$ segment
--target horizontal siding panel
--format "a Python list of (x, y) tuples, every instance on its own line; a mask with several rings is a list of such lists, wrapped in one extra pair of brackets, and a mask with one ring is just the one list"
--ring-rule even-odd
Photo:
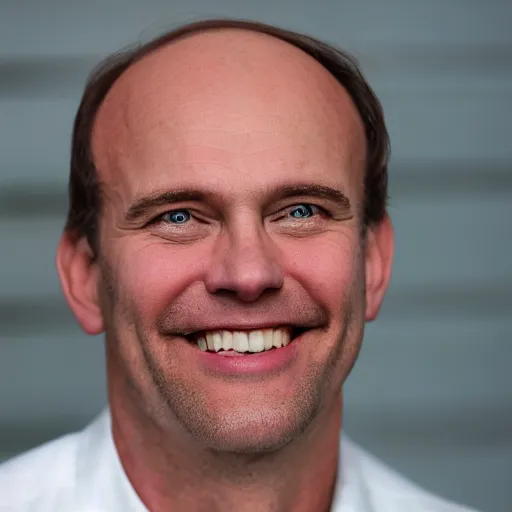
[(60, 290), (55, 264), (55, 254), (57, 245), (63, 225), (63, 219), (50, 219), (38, 220), (36, 215), (33, 220), (9, 221), (4, 220), (0, 221), (0, 230), (2, 241), (2, 249), (0, 271), (0, 301), (36, 298), (43, 300), (49, 295), (59, 296)]
[(509, 143), (509, 120), (512, 115), (512, 104), (510, 92), (476, 95), (447, 95), (439, 94), (434, 96), (417, 91), (406, 94), (387, 94), (382, 100), (390, 134), (393, 154), (398, 159), (414, 160), (421, 162), (433, 157), (440, 160), (509, 160), (512, 156), (512, 147)]
[(361, 429), (349, 429), (349, 434), (361, 444), (396, 470), (425, 488), (457, 503), (470, 506), (475, 510), (486, 512), (511, 512), (510, 477), (512, 473), (512, 444), (497, 443), (493, 446), (483, 446), (474, 440), (465, 449), (461, 444), (461, 435), (466, 432), (465, 425), (474, 423), (474, 416), (470, 418), (461, 418), (457, 424), (453, 425), (454, 431), (460, 434), (444, 440), (444, 430), (430, 432), (431, 436), (414, 439), (409, 438), (408, 424), (402, 424), (402, 429), (395, 429), (396, 437), (386, 429), (382, 435), (379, 422), (374, 421)]
[(398, 287), (407, 286), (417, 287), (444, 286), (450, 288), (459, 285), (483, 282), (495, 283), (510, 278), (512, 271), (512, 267), (508, 253), (510, 249), (509, 242), (503, 235), (510, 231), (510, 220), (512, 212), (512, 203), (508, 197), (498, 199), (454, 197), (441, 200), (426, 197), (421, 200), (413, 197), (410, 201), (403, 199), (391, 205), (390, 211), (395, 227), (396, 246), (395, 251), (394, 274), (391, 282)]
[[(406, 46), (394, 44), (370, 46), (364, 45), (353, 48), (353, 53), (371, 84), (382, 98), (392, 97), (398, 94), (417, 94), (437, 97), (444, 94), (454, 97), (474, 94), (478, 101), (478, 95), (509, 94), (512, 80), (512, 66), (508, 65), (512, 58), (512, 44), (454, 45), (420, 45), (410, 44)], [(54, 55), (0, 55), (0, 98), (11, 99), (22, 98), (32, 100), (39, 98), (79, 98), (87, 76), (105, 56), (84, 54), (68, 55), (59, 53)]]
[[(32, 335), (34, 337), (10, 339), (1, 336), (2, 357), (0, 361), (0, 402), (2, 406), (2, 413), (0, 419), (0, 430), (14, 424), (27, 424), (57, 422), (89, 417), (102, 407), (106, 400), (106, 392), (103, 343), (101, 337), (89, 337), (79, 331), (78, 327), (69, 329), (62, 327), (51, 334)], [(16, 393), (11, 392), (16, 388)]]
[[(501, 410), (501, 414), (509, 416), (512, 425), (512, 375), (510, 368), (512, 357), (512, 318), (494, 319), (457, 316), (446, 318), (426, 315), (421, 319), (415, 319), (414, 323), (404, 315), (402, 323), (387, 321), (383, 318), (367, 326), (362, 352), (347, 387), (347, 402), (354, 413), (366, 415), (373, 411), (386, 416), (386, 411), (410, 411), (411, 415), (429, 416), (439, 409), (443, 416), (449, 416), (451, 410), (469, 415), (474, 413), (475, 408)], [(512, 430), (508, 430), (508, 435), (512, 443)], [(490, 418), (481, 420), (491, 422)]]
[(144, 39), (182, 22), (209, 16), (227, 16), (257, 19), (308, 32), (347, 45), (398, 43), (406, 45), (415, 43), (432, 44), (511, 42), (510, 23), (512, 8), (508, 2), (498, 1), (484, 4), (474, 0), (445, 2), (438, 0), (426, 3), (401, 0), (388, 1), (384, 4), (369, 0), (341, 4), (335, 0), (323, 1), (321, 8), (307, 0), (296, 0), (291, 8), (288, 2), (274, 3), (266, 7), (256, 3), (242, 3), (229, 0), (218, 0), (213, 7), (209, 0), (196, 0), (193, 5), (180, 1), (151, 0), (143, 3), (132, 1), (119, 3), (119, 8), (106, 9), (99, 2), (71, 3), (60, 0), (47, 0), (43, 6), (38, 3), (29, 4), (20, 9), (15, 2), (2, 2), (0, 9), (0, 52), (15, 51), (20, 53), (53, 54), (64, 50), (70, 54), (83, 53), (104, 53), (130, 43), (138, 37)]
[(52, 184), (66, 181), (69, 158), (71, 139), (71, 131), (75, 112), (78, 106), (78, 99), (37, 99), (32, 101), (10, 100), (3, 99), (0, 104), (0, 187), (13, 182), (22, 183), (26, 185), (32, 182), (41, 183), (47, 180)]

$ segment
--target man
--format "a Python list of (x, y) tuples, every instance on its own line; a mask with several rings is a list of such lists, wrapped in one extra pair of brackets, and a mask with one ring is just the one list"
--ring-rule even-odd
[(341, 388), (357, 357), (365, 323), (377, 317), (390, 278), (394, 234), (386, 210), (388, 138), (380, 105), (353, 62), (346, 55), (308, 37), (253, 23), (223, 20), (188, 25), (142, 47), (110, 59), (89, 79), (75, 123), (72, 149), (69, 218), (57, 251), (57, 265), (66, 298), (82, 328), (89, 334), (106, 333), (109, 410), (81, 433), (67, 436), (7, 463), (0, 472), (1, 510), (42, 511), (230, 511), (359, 512), (463, 511), (410, 484), (341, 436), (342, 416)]

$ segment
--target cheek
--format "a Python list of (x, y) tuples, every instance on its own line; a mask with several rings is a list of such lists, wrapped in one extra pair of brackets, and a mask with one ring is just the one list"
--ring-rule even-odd
[(361, 264), (358, 237), (351, 234), (343, 234), (337, 233), (330, 236), (320, 237), (314, 241), (296, 241), (284, 249), (286, 255), (288, 271), (308, 292), (314, 300), (329, 308), (333, 312), (344, 308), (346, 300), (353, 295), (355, 288), (362, 285), (361, 274)]
[(163, 310), (195, 281), (201, 277), (206, 254), (196, 246), (181, 246), (177, 247), (161, 241), (145, 241), (140, 243), (120, 244), (116, 251), (116, 257), (113, 263), (118, 285), (119, 301), (133, 310), (143, 319), (143, 323), (150, 323), (156, 319)]

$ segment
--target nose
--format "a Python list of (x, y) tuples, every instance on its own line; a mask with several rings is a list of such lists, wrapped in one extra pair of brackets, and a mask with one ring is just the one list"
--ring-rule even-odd
[(244, 302), (251, 302), (256, 300), (266, 292), (280, 289), (283, 284), (283, 274), (282, 269), (276, 257), (276, 249), (272, 241), (262, 228), (245, 226), (240, 228), (237, 232), (226, 232), (220, 236), (214, 249), (213, 257), (205, 278), (205, 284), (208, 291), (213, 294), (226, 293), (231, 295)]

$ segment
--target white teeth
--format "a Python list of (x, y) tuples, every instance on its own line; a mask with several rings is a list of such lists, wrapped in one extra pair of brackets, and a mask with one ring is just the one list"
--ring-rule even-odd
[(249, 332), (249, 352), (262, 352), (264, 349), (264, 339), (262, 331), (258, 330)]
[(248, 335), (244, 332), (237, 332), (239, 331), (233, 333), (233, 349), (238, 352), (245, 352), (249, 351), (249, 340)]
[(267, 350), (271, 349), (273, 346), (273, 329), (266, 329), (263, 331), (264, 343), (264, 349)]
[(208, 350), (213, 351), (215, 350), (214, 346), (213, 337), (213, 332), (207, 332), (206, 334), (206, 338), (208, 349)]
[(274, 330), (273, 335), (273, 346), (276, 348), (281, 348), (282, 344), (281, 337), (281, 330)]
[(207, 349), (208, 349), (206, 340), (204, 337), (200, 337), (197, 342), (199, 346), (199, 348), (203, 351), (207, 351)]
[(223, 331), (221, 332), (222, 342), (222, 349), (226, 351), (232, 349), (234, 345), (233, 344), (233, 333), (229, 331)]
[(233, 350), (240, 353), (249, 352), (253, 353), (262, 352), (274, 348), (280, 348), (289, 344), (290, 340), (290, 331), (286, 328), (277, 328), (275, 329), (269, 329), (246, 331), (211, 331), (200, 337), (197, 341), (199, 348), (203, 351), (212, 351), (216, 352)]
[(213, 343), (214, 349), (217, 353), (222, 348), (223, 344), (222, 336), (220, 332), (219, 331), (215, 331), (213, 334)]

